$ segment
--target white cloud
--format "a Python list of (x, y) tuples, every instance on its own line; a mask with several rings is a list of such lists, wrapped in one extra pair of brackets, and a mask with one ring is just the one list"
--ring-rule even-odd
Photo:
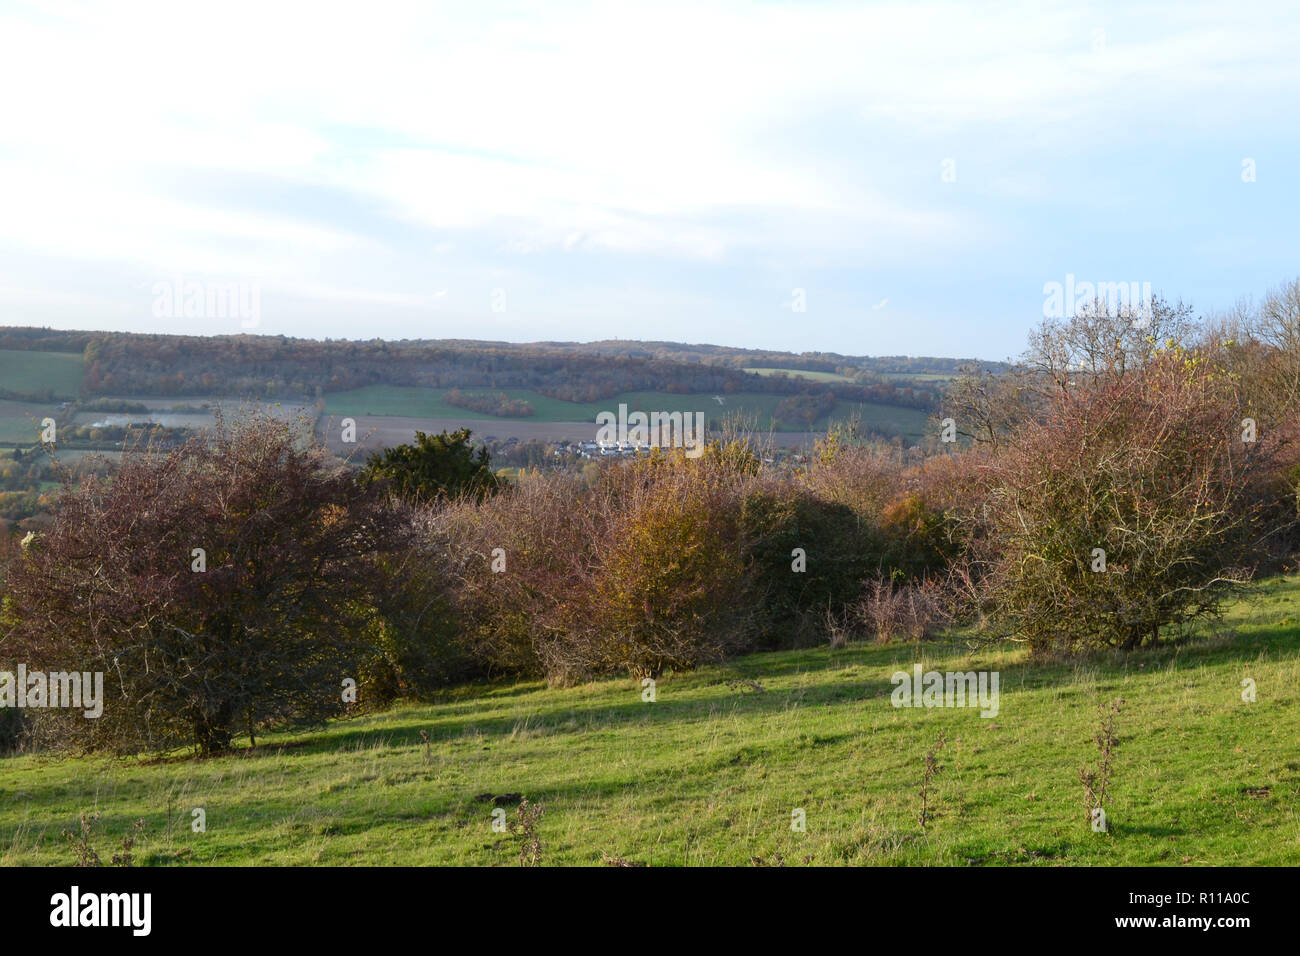
[[(575, 257), (676, 259), (694, 263), (812, 263), (837, 268), (898, 263), (921, 253), (947, 256), (1000, 239), (1006, 228), (953, 201), (951, 191), (918, 189), (908, 175), (918, 164), (937, 183), (939, 159), (954, 155), (965, 178), (971, 153), (1012, 166), (1027, 153), (1101, 149), (1107, 135), (1142, 137), (1151, 118), (1194, 126), (1249, 109), (1300, 79), (1291, 43), (1297, 14), (1282, 7), (1224, 26), (1211, 6), (964, 3), (817, 4), (655, 3), (436, 6), (414, 0), (341, 8), (235, 0), (220, 4), (30, 2), (0, 11), (0, 15), (0, 240), (56, 258), (123, 263), (123, 268), (265, 276), (374, 301), (427, 294), (423, 275), (385, 275), (372, 264), (379, 240), (345, 212), (324, 223), (195, 194), (179, 198), (160, 186), (175, 173), (242, 176), (349, 192), (392, 217), (434, 233), (426, 246), (438, 255), (567, 253)], [(1029, 202), (1052, 189), (1051, 178), (1001, 167), (985, 181), (990, 195)], [(1078, 136), (1066, 140), (1052, 124), (1071, 124)], [(1196, 95), (1196, 111), (1170, 112)]]

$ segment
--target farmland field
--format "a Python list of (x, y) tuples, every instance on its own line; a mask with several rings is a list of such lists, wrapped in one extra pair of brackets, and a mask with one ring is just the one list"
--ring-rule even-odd
[[(195, 864), (516, 864), (517, 846), (490, 827), (492, 804), (475, 798), (501, 796), (511, 815), (519, 794), (546, 808), (538, 829), (544, 864), (601, 864), (604, 855), (653, 865), (769, 863), (971, 865), (1292, 865), (1300, 860), (1300, 579), (1273, 579), (1231, 610), (1220, 629), (1181, 645), (1055, 664), (1035, 664), (1010, 645), (971, 656), (960, 640), (757, 654), (660, 681), (655, 703), (643, 702), (639, 683), (615, 678), (563, 690), (532, 682), (460, 688), (431, 703), (409, 704), (302, 735), (261, 738), (257, 749), (215, 759), (144, 762), (104, 758), (10, 757), (0, 762), (0, 865), (70, 864), (72, 854), (62, 835), (83, 811), (102, 813), (101, 856), (139, 819), (145, 822), (136, 857), (144, 865)], [(964, 708), (892, 708), (890, 674), (916, 664), (935, 670), (997, 669), (1002, 677), (999, 713), (990, 720)], [(1118, 697), (1122, 700), (1106, 834), (1090, 832), (1077, 769), (1096, 760), (1097, 705)], [(924, 757), (945, 734), (927, 828), (918, 824), (918, 796)], [(1239, 686), (1247, 676), (1258, 684), (1258, 700), (1243, 703)], [(205, 808), (207, 833), (191, 832), (191, 810)], [(806, 813), (806, 833), (790, 829), (795, 807)], [(762, 692), (726, 681), (755, 680)]]
[(168, 427), (202, 428), (212, 426), (215, 422), (214, 415), (206, 413), (172, 413), (152, 410), (146, 413), (130, 413), (95, 411), (77, 412), (73, 417), (73, 425), (78, 426), (123, 426), (133, 423), (153, 423)]
[[(326, 395), (326, 415), (337, 415), (439, 419), (453, 422), (498, 421), (507, 435), (517, 425), (548, 422), (563, 423), (594, 423), (599, 411), (617, 412), (619, 404), (628, 404), (628, 410), (703, 412), (709, 424), (719, 423), (724, 417), (737, 414), (756, 417), (758, 429), (767, 430), (773, 413), (784, 396), (755, 393), (736, 393), (717, 396), (644, 391), (623, 393), (606, 400), (590, 403), (563, 402), (526, 389), (499, 389), (510, 397), (529, 401), (537, 414), (523, 419), (492, 418), (447, 404), (442, 390), (410, 387), (373, 386), (345, 392)], [(845, 419), (856, 410), (865, 425), (887, 433), (919, 438), (929, 417), (925, 411), (871, 403), (839, 402), (831, 414), (815, 423), (813, 429), (824, 429), (830, 419)]]
[(955, 376), (949, 373), (937, 373), (925, 372), (917, 373), (895, 372), (880, 373), (886, 378), (891, 379), (912, 380), (920, 382), (944, 382), (951, 381)]
[(840, 374), (821, 371), (801, 370), (778, 368), (746, 367), (743, 371), (766, 376), (776, 375), (783, 373), (791, 377), (798, 377), (818, 382), (849, 382), (853, 379)]
[(57, 407), (53, 405), (13, 401), (0, 399), (0, 442), (34, 444), (39, 440), (40, 422), (43, 418), (54, 416)]
[(79, 353), (45, 352), (13, 350), (0, 350), (0, 389), (32, 397), (60, 399), (74, 399), (80, 388), (84, 373), (83, 356)]
[(77, 426), (103, 425), (120, 426), (132, 423), (149, 422), (169, 427), (202, 428), (215, 426), (216, 413), (219, 409), (231, 420), (253, 411), (261, 411), (283, 419), (292, 418), (305, 410), (313, 414), (306, 402), (287, 400), (273, 401), (263, 400), (251, 401), (218, 397), (206, 397), (112, 396), (103, 400), (143, 405), (149, 410), (145, 412), (128, 412), (78, 409), (71, 422)]

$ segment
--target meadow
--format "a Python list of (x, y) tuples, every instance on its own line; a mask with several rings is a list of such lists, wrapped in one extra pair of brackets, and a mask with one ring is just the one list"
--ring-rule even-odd
[(34, 445), (39, 441), (42, 418), (55, 416), (57, 412), (56, 406), (48, 404), (16, 401), (0, 399), (0, 443)]
[[(659, 680), (654, 703), (628, 678), (558, 689), (530, 681), (459, 688), (430, 703), (409, 703), (298, 735), (261, 738), (256, 749), (207, 760), (20, 756), (0, 759), (0, 865), (69, 864), (74, 859), (62, 831), (75, 829), (79, 813), (100, 813), (92, 841), (106, 861), (135, 820), (144, 820), (135, 850), (137, 864), (283, 865), (518, 864), (517, 840), (490, 827), (495, 803), (513, 820), (521, 797), (545, 808), (536, 828), (542, 864), (599, 865), (620, 861), (653, 865), (1293, 865), (1300, 861), (1300, 577), (1267, 580), (1216, 624), (1188, 640), (1128, 654), (1104, 653), (1065, 663), (1032, 663), (1011, 644), (971, 654), (959, 635), (934, 643), (848, 646), (753, 655)], [(1000, 713), (988, 720), (972, 709), (892, 708), (890, 675), (918, 663), (935, 670), (997, 670), (1001, 676)], [(1105, 834), (1086, 824), (1079, 768), (1097, 764), (1098, 705), (1122, 697)], [(918, 822), (925, 757), (932, 751), (937, 762), (925, 828)], [(790, 829), (794, 809), (805, 811), (806, 832)], [(1254, 703), (1241, 699), (1246, 677), (1258, 686)], [(190, 827), (196, 808), (204, 809), (206, 832)]]
[(885, 372), (880, 374), (886, 379), (915, 381), (920, 382), (949, 382), (954, 380), (955, 376), (949, 373), (915, 372)]
[(802, 378), (817, 382), (849, 382), (853, 379), (838, 373), (811, 370), (756, 367), (746, 367), (743, 371), (766, 376), (785, 374), (791, 377)]
[(84, 376), (83, 356), (79, 353), (45, 352), (0, 349), (0, 388), (9, 393), (42, 399), (71, 399), (77, 396)]

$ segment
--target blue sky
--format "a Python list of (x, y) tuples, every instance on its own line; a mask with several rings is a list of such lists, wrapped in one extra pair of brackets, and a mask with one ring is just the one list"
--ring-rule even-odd
[(378, 3), (340, 8), (259, 1), (203, 5), (0, 2), (0, 324), (210, 334), (242, 331), (232, 317), (157, 317), (158, 283), (244, 283), (259, 290), (259, 333), (338, 338), (655, 339), (861, 354), (930, 354), (998, 359), (1019, 353), (1052, 281), (1149, 282), (1156, 292), (1213, 312), (1300, 274), (1299, 8), (1283, 3), (738, 3), (474, 4)]

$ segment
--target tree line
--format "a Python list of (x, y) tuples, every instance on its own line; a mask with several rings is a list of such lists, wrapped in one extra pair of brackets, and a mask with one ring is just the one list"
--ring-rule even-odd
[(237, 395), (249, 398), (306, 397), (376, 385), (452, 388), (466, 392), (477, 389), (528, 388), (554, 399), (582, 403), (605, 400), (629, 391), (666, 391), (677, 394), (756, 393), (811, 396), (818, 400), (866, 401), (926, 409), (934, 406), (939, 390), (916, 383), (886, 381), (821, 383), (795, 377), (757, 375), (727, 364), (697, 362), (654, 354), (604, 354), (597, 344), (567, 348), (496, 343), (456, 343), (304, 340), (270, 336), (229, 336), (207, 337), (121, 333), (64, 333), (34, 329), (4, 329), (0, 331), (0, 348), (82, 351), (85, 359), (83, 395), (198, 396)]

